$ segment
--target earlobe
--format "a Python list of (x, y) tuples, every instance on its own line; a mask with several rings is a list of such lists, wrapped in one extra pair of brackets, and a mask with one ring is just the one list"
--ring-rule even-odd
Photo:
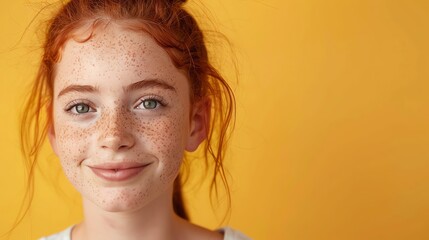
[(190, 135), (186, 147), (186, 151), (192, 152), (196, 150), (201, 143), (207, 138), (210, 121), (210, 102), (207, 98), (206, 100), (202, 100), (194, 104), (193, 107), (192, 113), (190, 117)]

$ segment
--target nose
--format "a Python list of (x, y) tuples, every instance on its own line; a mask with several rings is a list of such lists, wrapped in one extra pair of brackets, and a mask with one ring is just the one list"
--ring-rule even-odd
[(98, 137), (98, 144), (100, 148), (104, 149), (108, 149), (114, 151), (125, 150), (133, 147), (135, 143), (135, 138), (131, 131), (131, 125), (125, 113), (121, 111), (117, 111), (110, 113), (105, 113), (101, 118), (99, 122), (99, 129), (101, 130)]

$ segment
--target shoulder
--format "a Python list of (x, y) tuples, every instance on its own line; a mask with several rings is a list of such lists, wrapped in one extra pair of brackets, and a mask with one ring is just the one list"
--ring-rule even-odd
[(45, 237), (40, 238), (39, 240), (71, 240), (70, 236), (71, 234), (72, 226), (58, 233)]
[(229, 227), (225, 227), (218, 230), (218, 231), (224, 235), (224, 240), (251, 240), (251, 239), (240, 232)]

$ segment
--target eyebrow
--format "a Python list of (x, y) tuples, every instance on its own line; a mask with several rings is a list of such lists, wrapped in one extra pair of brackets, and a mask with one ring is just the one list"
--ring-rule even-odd
[(68, 86), (62, 90), (60, 92), (57, 97), (57, 98), (71, 92), (84, 92), (91, 93), (100, 91), (98, 89), (98, 88), (88, 85), (70, 85)]
[(170, 90), (174, 92), (176, 92), (176, 88), (164, 81), (160, 79), (154, 78), (156, 79), (147, 79), (137, 82), (134, 83), (124, 88), (124, 92), (128, 92), (144, 88), (158, 87), (163, 89)]
[[(176, 88), (162, 80), (158, 79), (146, 79), (131, 84), (124, 88), (123, 88), (125, 92), (129, 92), (137, 90), (144, 88), (157, 87), (169, 90), (176, 92)], [(70, 85), (65, 88), (61, 90), (57, 97), (58, 98), (68, 93), (75, 92), (83, 92), (90, 93), (99, 92), (98, 88), (93, 86), (87, 85)]]

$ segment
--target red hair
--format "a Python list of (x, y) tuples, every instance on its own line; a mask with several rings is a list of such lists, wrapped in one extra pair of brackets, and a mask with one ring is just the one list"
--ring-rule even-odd
[[(207, 99), (211, 102), (211, 112), (208, 124), (208, 136), (203, 145), (203, 155), (207, 169), (213, 165), (213, 178), (211, 182), (211, 191), (217, 193), (217, 183), (219, 178), (226, 189), (229, 204), (230, 200), (229, 189), (223, 166), (228, 137), (233, 124), (235, 113), (235, 101), (233, 93), (227, 82), (212, 65), (209, 61), (203, 33), (195, 20), (182, 6), (187, 1), (173, 0), (71, 0), (62, 7), (49, 23), (44, 46), (42, 60), (32, 89), (25, 106), (21, 128), (21, 139), (23, 151), (28, 160), (29, 170), (28, 191), (30, 202), (33, 194), (33, 182), (34, 168), (37, 162), (39, 153), (47, 134), (47, 130), (51, 123), (51, 106), (53, 98), (53, 85), (55, 64), (61, 60), (61, 55), (65, 42), (74, 37), (76, 31), (89, 23), (93, 31), (101, 24), (106, 24), (110, 21), (118, 21), (122, 26), (137, 31), (143, 31), (151, 35), (159, 45), (165, 49), (177, 68), (185, 71), (188, 75), (191, 91), (190, 99), (192, 103)], [(181, 195), (181, 178), (185, 170), (183, 167), (174, 184), (173, 206), (176, 213), (183, 218), (188, 219)], [(85, 41), (91, 38), (94, 31), (92, 33)]]

